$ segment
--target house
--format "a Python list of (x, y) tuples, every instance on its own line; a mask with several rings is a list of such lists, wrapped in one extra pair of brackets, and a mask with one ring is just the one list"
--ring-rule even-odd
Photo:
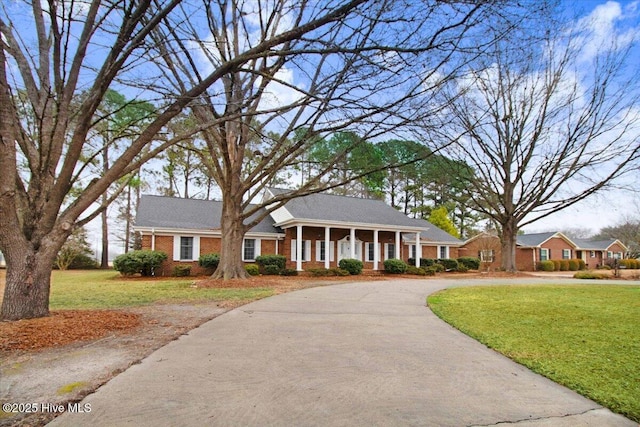
[[(242, 251), (243, 261), (252, 263), (258, 255), (275, 254), (285, 255), (288, 267), (301, 271), (310, 268), (330, 268), (338, 266), (339, 261), (344, 258), (353, 258), (361, 260), (367, 270), (382, 270), (384, 260), (394, 258), (406, 260), (426, 257), (441, 258), (458, 258), (458, 248), (463, 242), (423, 220), (412, 219), (379, 200), (367, 199), (319, 193), (290, 200), (284, 205), (274, 210), (245, 235)], [(135, 230), (142, 234), (142, 248), (164, 251), (169, 255), (169, 261), (163, 265), (161, 274), (170, 274), (175, 264), (191, 263), (193, 272), (198, 272), (197, 261), (201, 254), (220, 252), (221, 240), (220, 222), (222, 202), (144, 195), (141, 199), (137, 213)], [(265, 193), (266, 200), (290, 190), (269, 188)]]
[[(548, 232), (544, 233), (524, 234), (517, 236), (516, 249), (516, 268), (521, 271), (535, 271), (540, 261), (551, 260), (557, 260), (580, 259), (584, 261), (588, 268), (596, 268), (613, 260), (622, 258), (626, 248), (620, 241), (613, 239), (605, 241), (595, 241), (572, 239), (559, 232)], [(498, 236), (482, 233), (466, 241), (459, 250), (461, 255), (479, 257), (484, 268), (492, 270), (499, 269), (501, 265), (500, 240)]]
[(4, 257), (1, 251), (0, 252), (0, 268), (5, 268), (6, 266), (6, 262)]

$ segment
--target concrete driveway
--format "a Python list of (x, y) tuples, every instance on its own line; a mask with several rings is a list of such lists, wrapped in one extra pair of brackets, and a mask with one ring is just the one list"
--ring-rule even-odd
[[(265, 299), (226, 313), (155, 352), (149, 357), (116, 377), (82, 402), (82, 407), (90, 408), (90, 413), (67, 413), (50, 423), (56, 426), (210, 426), (484, 426), (515, 422), (519, 426), (637, 426), (628, 419), (614, 414), (595, 403), (528, 370), (460, 333), (437, 318), (425, 305), (425, 297), (436, 290), (453, 285), (488, 284), (497, 281), (475, 280), (456, 281), (431, 279), (364, 282), (314, 288)], [(518, 279), (520, 283), (543, 283), (544, 279)]]

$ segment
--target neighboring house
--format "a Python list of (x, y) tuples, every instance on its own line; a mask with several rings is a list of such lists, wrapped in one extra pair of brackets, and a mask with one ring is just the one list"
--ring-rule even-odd
[[(582, 259), (589, 268), (596, 268), (613, 260), (622, 258), (626, 248), (620, 241), (613, 239), (605, 241), (595, 241), (572, 239), (559, 232), (549, 232), (545, 233), (525, 234), (517, 236), (516, 257), (516, 268), (521, 271), (532, 271), (536, 269), (539, 262), (546, 260)], [(460, 249), (460, 256), (477, 256), (483, 261), (488, 261), (484, 267), (492, 270), (500, 268), (501, 264), (500, 241), (498, 236), (482, 233), (466, 241)]]
[[(391, 258), (403, 259), (433, 257), (456, 258), (461, 241), (449, 235), (426, 221), (409, 218), (381, 201), (320, 193), (290, 200), (283, 206), (276, 209), (245, 235), (243, 250), (243, 262), (254, 262), (257, 255), (280, 254), (287, 258), (287, 266), (298, 270), (336, 267), (342, 258), (354, 258), (363, 261), (365, 270), (382, 270), (384, 260)], [(162, 274), (170, 274), (174, 264), (193, 263), (192, 271), (197, 272), (197, 259), (203, 253), (220, 253), (220, 230), (221, 202), (153, 196), (142, 196), (138, 210), (135, 229), (142, 234), (142, 245), (144, 249), (162, 250), (169, 255), (169, 262), (164, 264)], [(266, 200), (289, 190), (267, 189), (265, 196)]]
[(0, 252), (0, 268), (2, 268), (6, 267), (6, 263), (3, 255), (1, 251)]

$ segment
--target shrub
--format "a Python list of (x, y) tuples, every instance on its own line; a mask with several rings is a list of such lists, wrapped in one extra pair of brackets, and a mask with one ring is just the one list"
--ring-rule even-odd
[(264, 274), (269, 275), (279, 275), (282, 273), (282, 269), (277, 265), (271, 264), (267, 265), (266, 264), (263, 268)]
[(639, 261), (635, 259), (623, 259), (625, 260), (620, 260), (620, 265), (624, 265), (626, 269), (638, 269), (640, 266), (640, 261)]
[(560, 271), (569, 271), (569, 261), (567, 260), (561, 260), (560, 263)]
[(281, 273), (286, 267), (286, 257), (282, 255), (262, 255), (257, 257), (256, 258), (256, 262), (260, 269), (264, 274), (275, 275), (281, 274)]
[(606, 264), (600, 266), (598, 266), (597, 269), (607, 270), (611, 270), (611, 266), (610, 266)]
[(190, 276), (191, 272), (191, 266), (187, 265), (175, 265), (173, 269), (173, 276), (178, 277), (183, 277)]
[(348, 271), (350, 275), (357, 275), (361, 274), (363, 268), (363, 264), (361, 260), (353, 259), (346, 258), (339, 261), (339, 267), (347, 271)]
[(559, 260), (551, 260), (551, 261), (554, 265), (554, 270), (552, 271), (560, 271), (561, 269), (561, 261)]
[(464, 265), (460, 264), (459, 265), (457, 271), (463, 273), (468, 272), (469, 269)]
[(537, 268), (538, 266), (538, 270), (543, 271), (552, 272), (550, 271), (555, 271), (555, 264), (553, 261), (549, 260), (539, 261)]
[(72, 260), (67, 269), (80, 269), (84, 270), (91, 269), (97, 269), (99, 266), (93, 257), (85, 254), (79, 254)]
[(416, 267), (413, 265), (408, 265), (407, 268), (406, 273), (410, 274), (415, 275), (423, 276), (427, 274), (424, 269), (417, 267)]
[(204, 254), (200, 256), (198, 262), (201, 267), (212, 270), (216, 270), (218, 266), (219, 262), (219, 255), (215, 253), (210, 253), (208, 254)]
[(586, 268), (586, 262), (584, 260), (580, 259), (578, 260), (579, 262), (579, 270), (585, 270)]
[(298, 275), (298, 271), (295, 269), (284, 269), (281, 271), (281, 275), (286, 276), (296, 276)]
[(437, 275), (436, 274), (437, 272), (442, 271), (443, 267), (439, 264), (434, 264), (434, 265), (427, 267), (425, 270), (426, 275), (431, 276)]
[(458, 261), (454, 259), (439, 259), (438, 258), (437, 263), (443, 266), (446, 271), (457, 271), (458, 267)]
[(260, 270), (258, 265), (256, 264), (247, 264), (246, 266), (245, 264), (245, 269), (249, 275), (253, 276), (257, 276), (260, 274)]
[(392, 258), (393, 259), (388, 259), (384, 261), (384, 266), (385, 272), (393, 274), (401, 274), (406, 272), (408, 267), (406, 263), (400, 259), (396, 259)]
[(123, 275), (141, 274), (143, 276), (151, 276), (155, 274), (155, 269), (161, 265), (161, 263), (167, 259), (167, 254), (163, 252), (147, 250), (136, 250), (116, 257), (114, 261), (114, 269), (118, 271)]
[(475, 257), (461, 257), (457, 259), (459, 265), (467, 268), (467, 270), (479, 270), (480, 266), (480, 259)]
[(341, 268), (333, 268), (329, 270), (336, 276), (346, 276), (350, 275), (349, 271), (346, 270)]
[(569, 271), (578, 271), (580, 265), (579, 260), (575, 259), (572, 259), (568, 260), (568, 267)]
[(582, 272), (578, 272), (573, 275), (574, 278), (579, 279), (605, 279), (606, 275), (599, 273), (598, 273), (586, 271)]
[(331, 275), (334, 273), (330, 270), (325, 268), (310, 268), (306, 270), (306, 271), (310, 273), (313, 277), (326, 277)]

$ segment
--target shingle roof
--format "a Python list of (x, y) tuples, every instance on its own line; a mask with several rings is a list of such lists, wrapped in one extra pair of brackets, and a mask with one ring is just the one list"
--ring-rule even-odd
[(614, 239), (593, 241), (580, 239), (571, 239), (576, 244), (579, 249), (590, 250), (606, 250), (617, 241)]
[[(421, 224), (417, 223), (415, 219), (410, 218), (380, 200), (359, 198), (319, 193), (293, 199), (287, 202), (284, 207), (294, 218), (302, 220), (312, 220), (370, 224), (382, 224), (411, 227), (434, 227), (425, 221)], [(275, 196), (289, 191), (281, 189), (269, 189)]]
[[(413, 220), (418, 224), (422, 224), (426, 225), (427, 229), (421, 232), (421, 241), (427, 241), (441, 243), (447, 243), (457, 245), (462, 245), (463, 243), (461, 240), (453, 236), (447, 232), (439, 228), (428, 221), (420, 219)], [(413, 235), (412, 239), (415, 239), (415, 235)]]
[(528, 247), (536, 247), (540, 245), (550, 238), (557, 234), (556, 232), (547, 232), (545, 233), (539, 233), (519, 235), (517, 237), (517, 245)]
[[(204, 230), (215, 230), (220, 228), (220, 221), (222, 213), (222, 202), (216, 201), (178, 198), (148, 195), (143, 195), (138, 206), (136, 218), (136, 226), (154, 228), (170, 228)], [(281, 232), (273, 225), (272, 219), (268, 216), (250, 231), (256, 232), (275, 233)]]

